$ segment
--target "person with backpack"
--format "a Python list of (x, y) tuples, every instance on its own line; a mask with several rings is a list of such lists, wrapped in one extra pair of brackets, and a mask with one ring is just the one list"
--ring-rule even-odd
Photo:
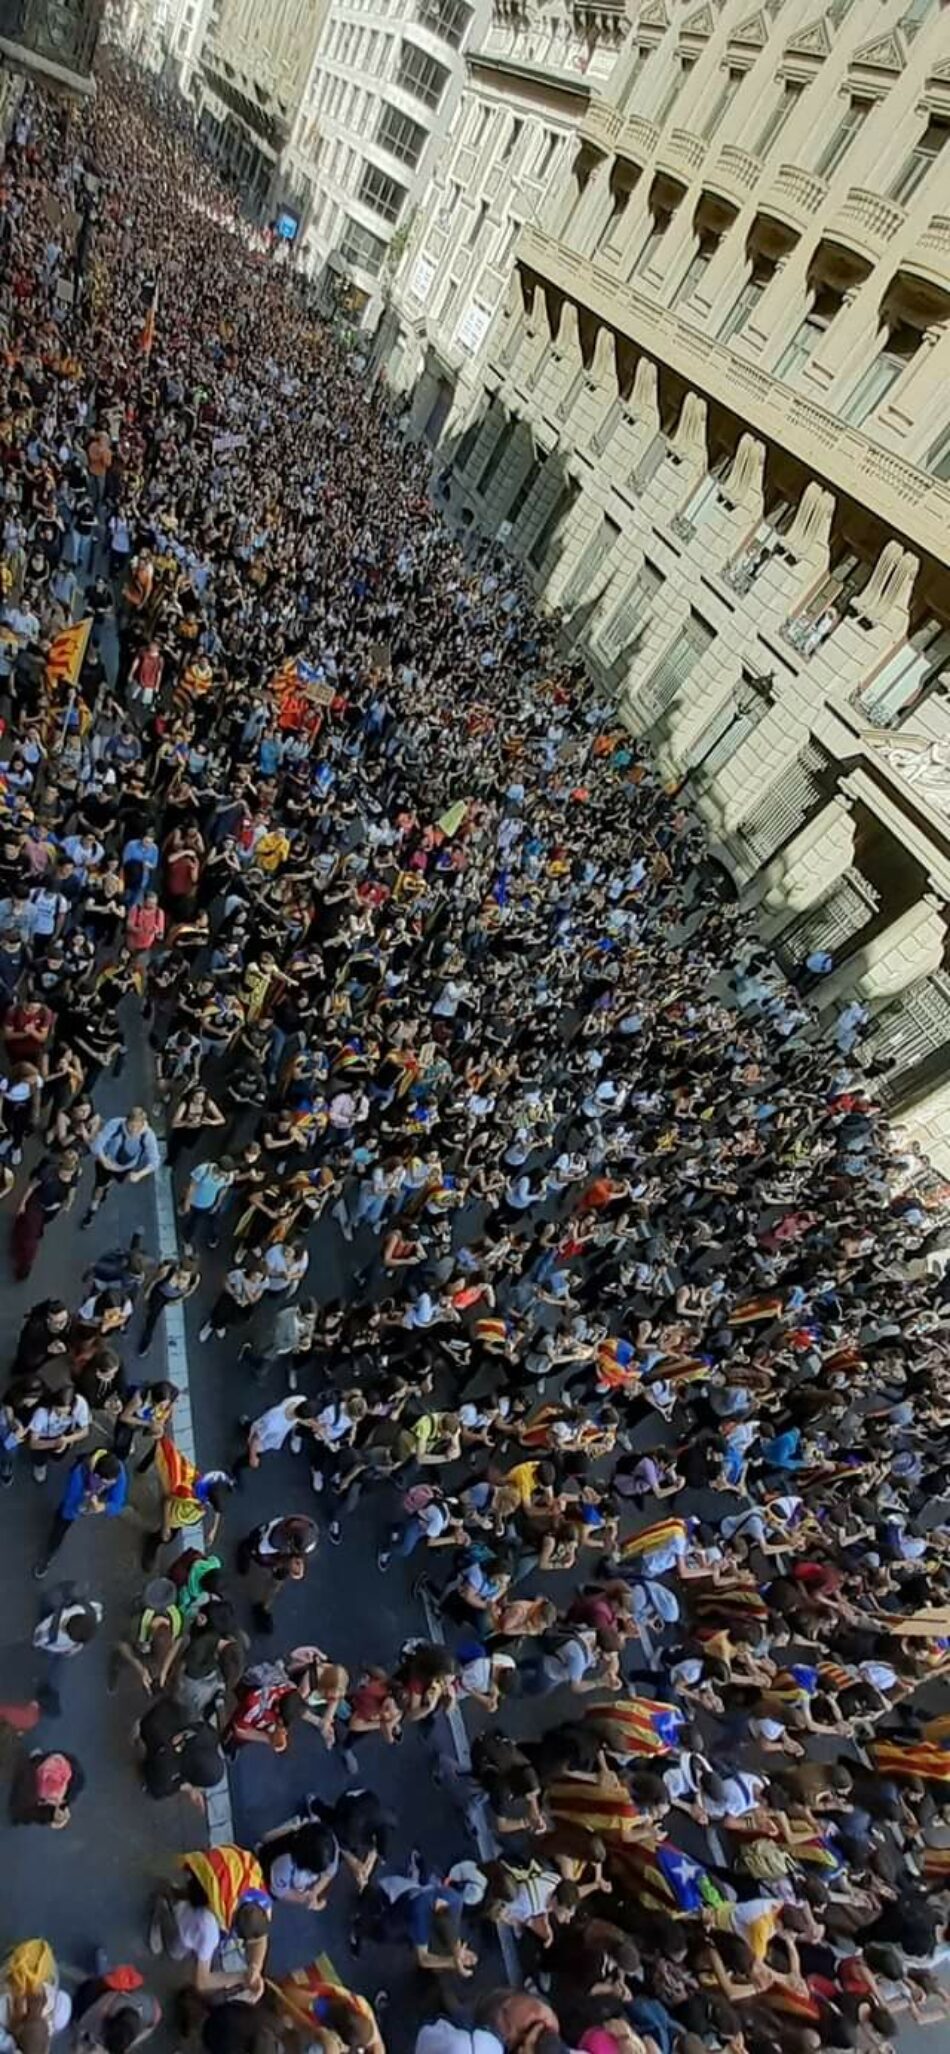
[(238, 1547), (238, 1566), (240, 1573), (252, 1579), (253, 1618), (256, 1631), (266, 1634), (274, 1633), (273, 1608), (280, 1591), (286, 1584), (302, 1581), (306, 1576), (308, 1562), (317, 1549), (319, 1534), (315, 1521), (302, 1515), (289, 1515), (267, 1521), (244, 1536)]
[(376, 1555), (377, 1568), (384, 1573), (389, 1567), (394, 1554), (399, 1559), (408, 1559), (421, 1542), (432, 1548), (464, 1544), (466, 1532), (457, 1503), (446, 1496), (437, 1486), (421, 1482), (410, 1486), (403, 1496), (402, 1504), (405, 1518), (387, 1529)]
[(268, 1745), (276, 1753), (282, 1753), (288, 1748), (292, 1728), (305, 1714), (305, 1702), (298, 1685), (280, 1662), (264, 1662), (247, 1669), (236, 1685), (234, 1707), (224, 1731), (223, 1739), (226, 1752), (232, 1759), (241, 1745)]
[[(32, 1646), (44, 1655), (50, 1667), (50, 1674), (55, 1677), (62, 1663), (76, 1658), (95, 1639), (102, 1622), (104, 1607), (98, 1600), (78, 1598), (74, 1585), (70, 1584), (63, 1587), (59, 1601), (37, 1623), (32, 1636)], [(39, 1687), (37, 1696), (48, 1716), (58, 1716), (61, 1708), (59, 1693), (53, 1682), (45, 1680)]]
[(545, 1696), (564, 1686), (578, 1695), (596, 1689), (620, 1690), (619, 1656), (622, 1645), (619, 1635), (578, 1624), (564, 1624), (542, 1636), (538, 1648), (522, 1658), (519, 1664), (520, 1687), (524, 1695)]

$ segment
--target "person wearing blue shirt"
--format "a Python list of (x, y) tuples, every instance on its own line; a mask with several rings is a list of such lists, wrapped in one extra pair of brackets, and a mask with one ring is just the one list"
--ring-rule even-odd
[(122, 851), (122, 862), (127, 904), (131, 906), (141, 904), (146, 891), (151, 887), (153, 873), (159, 864), (159, 850), (154, 836), (150, 832), (126, 842)]
[(83, 1228), (87, 1227), (103, 1202), (106, 1192), (114, 1184), (137, 1183), (155, 1174), (160, 1162), (159, 1145), (143, 1108), (134, 1106), (128, 1114), (107, 1121), (91, 1143), (95, 1178), (92, 1199), (80, 1223)]
[(117, 1517), (126, 1505), (128, 1494), (127, 1474), (120, 1459), (108, 1449), (101, 1449), (78, 1459), (71, 1469), (61, 1503), (52, 1521), (45, 1548), (33, 1571), (35, 1580), (42, 1580), (72, 1527), (82, 1515)]

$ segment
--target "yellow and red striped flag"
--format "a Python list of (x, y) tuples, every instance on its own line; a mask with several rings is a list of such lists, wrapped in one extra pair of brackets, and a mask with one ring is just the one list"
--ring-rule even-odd
[(655, 1522), (624, 1540), (619, 1550), (620, 1557), (627, 1562), (664, 1549), (673, 1543), (681, 1547), (688, 1539), (688, 1528), (685, 1520), (674, 1515)]
[(585, 1708), (584, 1717), (594, 1725), (609, 1752), (623, 1758), (662, 1756), (669, 1753), (677, 1744), (684, 1721), (679, 1708), (660, 1701), (633, 1698)]
[(52, 639), (46, 659), (46, 678), (50, 685), (65, 683), (71, 687), (77, 684), (85, 657), (93, 624), (92, 616), (63, 629)]
[(880, 1775), (890, 1777), (904, 1777), (950, 1783), (950, 1751), (923, 1739), (904, 1742), (896, 1740), (880, 1740), (872, 1746), (871, 1753), (874, 1765)]

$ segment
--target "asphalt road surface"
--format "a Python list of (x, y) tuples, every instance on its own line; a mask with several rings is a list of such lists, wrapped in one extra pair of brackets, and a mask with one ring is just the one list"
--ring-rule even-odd
[[(44, 1665), (29, 1645), (34, 1625), (66, 1578), (106, 1604), (105, 1626), (96, 1643), (61, 1669), (62, 1716), (42, 1721), (37, 1740), (76, 1752), (88, 1779), (66, 1832), (11, 1827), (0, 1795), (0, 1947), (42, 1933), (65, 1966), (87, 1973), (96, 1944), (154, 1974), (145, 1952), (146, 1909), (157, 1880), (173, 1874), (176, 1854), (203, 1841), (204, 1827), (193, 1804), (177, 1799), (155, 1804), (141, 1790), (130, 1738), (145, 1702), (135, 1677), (125, 1671), (113, 1696), (106, 1689), (108, 1647), (125, 1632), (144, 1579), (138, 1563), (142, 1532), (155, 1524), (154, 1483), (134, 1478), (131, 1505), (118, 1521), (81, 1521), (41, 1586), (30, 1575), (66, 1472), (51, 1463), (46, 1483), (38, 1487), (21, 1457), (12, 1489), (0, 1495), (4, 1624), (4, 1699), (28, 1696)], [(412, 1729), (396, 1748), (373, 1739), (361, 1744), (359, 1776), (354, 1780), (312, 1727), (297, 1726), (285, 1756), (254, 1746), (239, 1750), (231, 1775), (235, 1837), (248, 1846), (292, 1814), (309, 1791), (329, 1801), (353, 1783), (370, 1784), (398, 1817), (390, 1866), (417, 1846), (434, 1866), (475, 1851), (451, 1795), (433, 1780), (438, 1755), (451, 1747), (442, 1719), (429, 1738)], [(385, 1578), (376, 1570), (376, 1546), (398, 1503), (389, 1489), (367, 1497), (345, 1524), (342, 1546), (322, 1543), (304, 1584), (287, 1586), (278, 1600), (274, 1638), (252, 1642), (252, 1658), (271, 1656), (300, 1643), (317, 1643), (355, 1672), (367, 1661), (392, 1662), (407, 1635), (426, 1632), (425, 1617), (411, 1587), (421, 1562), (394, 1562)], [(78, 1304), (85, 1269), (96, 1251), (121, 1245), (140, 1227), (149, 1253), (158, 1253), (155, 1194), (151, 1183), (111, 1195), (87, 1232), (78, 1224), (92, 1178), (87, 1167), (79, 1202), (48, 1233), (29, 1284), (13, 1285), (7, 1255), (9, 1200), (0, 1219), (0, 1344), (9, 1363), (23, 1316), (32, 1302), (53, 1295)], [(206, 1258), (203, 1287), (187, 1309), (191, 1396), (199, 1461), (224, 1466), (241, 1445), (238, 1420), (285, 1394), (284, 1372), (278, 1366), (263, 1391), (238, 1364), (238, 1340), (201, 1344), (196, 1336), (224, 1263), (224, 1251)], [(299, 1510), (327, 1523), (304, 1457), (287, 1454), (268, 1456), (231, 1501), (217, 1547), (231, 1569), (239, 1536), (264, 1518)], [(353, 1885), (340, 1879), (322, 1916), (280, 1905), (275, 1915), (271, 1961), (281, 1971), (327, 1951), (345, 1978), (351, 1969), (346, 1937), (354, 1903)], [(391, 1990), (387, 2034), (395, 2048), (411, 2043), (411, 2024), (431, 1991), (431, 1979), (407, 1970), (403, 1952), (368, 1946), (361, 1957), (356, 1987)], [(350, 1249), (333, 1223), (321, 1223), (311, 1237), (310, 1289), (323, 1301), (341, 1295), (345, 1276), (371, 1245), (359, 1240)], [(150, 1059), (132, 1008), (126, 1073), (99, 1088), (99, 1109), (106, 1115), (151, 1100)], [(165, 1340), (161, 1325), (142, 1364), (136, 1357), (138, 1317), (122, 1345), (128, 1378), (166, 1373)], [(250, 1604), (235, 1573), (242, 1623), (251, 1630)], [(492, 1949), (483, 1970), (495, 1980), (499, 1962)], [(188, 1157), (175, 1169), (179, 1192), (186, 1178)]]

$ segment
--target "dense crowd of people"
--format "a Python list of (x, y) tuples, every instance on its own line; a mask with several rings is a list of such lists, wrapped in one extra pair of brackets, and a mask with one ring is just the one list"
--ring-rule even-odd
[[(186, 2027), (214, 2054), (262, 2054), (281, 2046), (383, 2050), (386, 1963), (402, 1956), (419, 1970), (418, 2054), (615, 2054), (886, 2050), (901, 2019), (945, 2015), (939, 1972), (950, 1914), (948, 1433), (944, 1240), (861, 1062), (859, 1009), (845, 1007), (831, 1042), (767, 958), (683, 806), (559, 645), (509, 561), (452, 539), (385, 392), (234, 209), (181, 117), (116, 67), (82, 116), (32, 94), (23, 100), (0, 171), (0, 699), (5, 733), (0, 834), (0, 1171), (14, 1279), (26, 1283), (44, 1237), (82, 1229), (111, 1205), (117, 1245), (91, 1259), (79, 1305), (46, 1298), (26, 1309), (0, 1412), (0, 1483), (56, 1482), (35, 1578), (82, 1560), (84, 1519), (146, 1505), (141, 1603), (129, 1628), (77, 1593), (42, 1609), (34, 1640), (58, 1678), (100, 1632), (142, 1693), (136, 1738), (145, 1793), (193, 1799), (196, 1840), (175, 1878), (156, 1879), (149, 1944), (182, 1969)], [(40, 2054), (70, 2020), (83, 2046), (124, 2054), (159, 2024), (140, 1974), (102, 1962), (71, 1998), (59, 1981), (53, 1936), (16, 1945), (0, 1977), (0, 2047)], [(376, 1570), (392, 1578), (411, 1557), (420, 1631), (393, 1650), (367, 1618), (365, 1668), (281, 1634), (281, 1593), (309, 1577), (318, 1635), (320, 1576), (346, 1568), (353, 1508), (371, 1491), (379, 1507)], [(205, 1804), (238, 1749), (287, 1750), (301, 1721), (316, 1727), (347, 1776), (332, 1802), (315, 1795), (254, 1847), (206, 1843)], [(261, 1384), (260, 1413), (192, 1460), (176, 1439), (178, 1389), (130, 1364), (190, 1299), (193, 1374), (217, 1335)], [(459, 1838), (449, 1867), (402, 1853), (372, 1766), (415, 1726), (428, 1741)], [(19, 1741), (9, 1803), (12, 1822), (68, 1831), (93, 1771), (48, 1737), (62, 1684), (47, 1686)], [(313, 1514), (280, 1509), (227, 1550), (219, 1523), (246, 1478), (278, 1450), (297, 1458)], [(166, 1176), (178, 1204), (178, 1256), (123, 1235), (118, 1188)], [(145, 1032), (155, 1081), (149, 1103), (105, 1118), (100, 1084)], [(291, 1976), (268, 1975), (269, 1936), (286, 1903), (315, 1914), (313, 1957)], [(82, 307), (69, 303), (70, 220), (92, 182), (97, 214)], [(318, 1920), (332, 1893), (348, 1905), (350, 1959), (326, 1960)], [(341, 1240), (346, 1289), (329, 1299), (313, 1257), (316, 1228)]]

